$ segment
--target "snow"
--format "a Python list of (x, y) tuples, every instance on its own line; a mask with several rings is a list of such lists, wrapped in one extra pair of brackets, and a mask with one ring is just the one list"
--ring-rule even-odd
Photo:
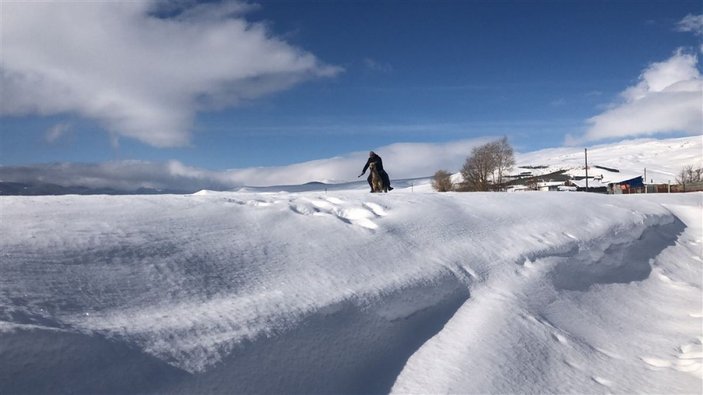
[[(589, 179), (588, 182), (585, 178), (581, 180), (571, 180), (570, 183), (576, 186), (582, 188), (586, 188), (587, 184), (589, 188), (607, 188), (609, 184), (603, 182), (599, 179)], [(615, 181), (611, 180), (610, 182), (615, 182), (628, 181), (626, 180), (619, 180)]]
[[(3, 393), (45, 390), (208, 392), (388, 392), (412, 393), (497, 392), (701, 392), (701, 194), (677, 195), (611, 196), (585, 194), (437, 194), (401, 190), (384, 196), (355, 191), (328, 193), (200, 193), (188, 196), (113, 196), (8, 197), (2, 199), (2, 333), (0, 385)], [(79, 367), (94, 366), (95, 358), (126, 366), (137, 360), (145, 369), (120, 371), (89, 387)], [(145, 374), (156, 370), (163, 382), (154, 382)], [(581, 214), (575, 207), (589, 207)]]
[[(663, 184), (676, 183), (676, 178), (684, 166), (703, 167), (703, 135), (666, 139), (648, 139), (628, 140), (613, 144), (601, 145), (588, 148), (588, 177), (602, 178), (603, 185), (643, 176), (646, 168), (646, 183)], [(585, 157), (583, 148), (563, 147), (542, 150), (516, 155), (516, 173), (528, 171), (535, 175), (544, 175), (565, 169), (567, 175), (585, 177)], [(546, 166), (541, 169), (521, 168), (521, 166)], [(606, 169), (619, 170), (614, 172)]]
[(604, 195), (583, 193), (433, 193), (428, 180), (395, 181), (396, 189), (388, 194), (368, 194), (364, 182), (339, 185), (327, 191), (273, 187), (233, 192), (202, 191), (186, 195), (0, 197), (0, 393), (666, 393), (701, 393), (703, 389), (703, 194)]

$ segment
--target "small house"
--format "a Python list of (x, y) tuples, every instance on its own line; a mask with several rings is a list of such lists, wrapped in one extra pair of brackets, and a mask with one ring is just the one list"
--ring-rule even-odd
[(632, 178), (608, 183), (608, 192), (614, 194), (619, 194), (642, 193), (644, 190), (644, 185), (642, 176)]

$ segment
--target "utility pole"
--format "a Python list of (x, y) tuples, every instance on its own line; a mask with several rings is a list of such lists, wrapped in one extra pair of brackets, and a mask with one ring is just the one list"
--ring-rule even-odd
[(647, 191), (647, 185), (646, 181), (647, 177), (647, 172), (645, 167), (644, 169), (644, 178), (643, 182), (645, 191), (644, 192), (646, 195)]
[(587, 153), (587, 149), (584, 149), (585, 157), (585, 170), (586, 188), (586, 192), (588, 192), (588, 170)]

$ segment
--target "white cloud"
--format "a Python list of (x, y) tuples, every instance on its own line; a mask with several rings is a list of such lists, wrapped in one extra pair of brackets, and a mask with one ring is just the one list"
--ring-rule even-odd
[(285, 89), (306, 79), (334, 76), (342, 69), (323, 64), (313, 55), (273, 37), (262, 24), (248, 23), (241, 15), (254, 7), (240, 2), (206, 3), (171, 11), (171, 17), (157, 17), (163, 2), (146, 0), (125, 2), (4, 2), (2, 6), (2, 57), (0, 61), (1, 115), (12, 115), (76, 113), (98, 121), (114, 135), (130, 137), (158, 147), (183, 146), (189, 143), (192, 124), (197, 111), (222, 108)]
[(59, 140), (59, 139), (67, 134), (70, 131), (71, 127), (68, 123), (59, 123), (49, 128), (45, 134), (44, 139), (46, 143), (52, 144)]
[(697, 66), (698, 62), (697, 56), (678, 50), (673, 56), (665, 61), (651, 64), (641, 73), (638, 84), (628, 88), (621, 93), (622, 101), (612, 106), (604, 112), (587, 120), (589, 128), (581, 138), (566, 138), (571, 143), (635, 136), (640, 136), (671, 132), (682, 132), (690, 134), (703, 134), (703, 80)]
[[(401, 179), (430, 176), (440, 169), (458, 171), (470, 153), (472, 148), (487, 141), (486, 139), (473, 139), (443, 143), (397, 143), (382, 147), (368, 147), (382, 157), (385, 169), (392, 179)], [(229, 171), (228, 176), (242, 184), (251, 185), (265, 185), (300, 184), (311, 181), (334, 182), (356, 180), (368, 158), (368, 151), (362, 151), (327, 159), (318, 160), (280, 167), (257, 168)]]
[(695, 15), (689, 14), (681, 20), (677, 25), (677, 30), (684, 32), (691, 32), (697, 35), (703, 35), (703, 15)]
[(366, 69), (377, 72), (386, 73), (391, 73), (394, 69), (391, 64), (384, 62), (380, 62), (370, 58), (364, 58), (363, 62)]
[(557, 98), (559, 99), (552, 100), (549, 104), (550, 106), (555, 107), (562, 107), (566, 105), (567, 103), (566, 99), (562, 98)]
[[(193, 191), (201, 189), (232, 189), (242, 186), (298, 185), (313, 181), (338, 182), (364, 180), (357, 178), (368, 157), (368, 150), (336, 157), (300, 163), (287, 166), (237, 169), (222, 171), (213, 171), (192, 167), (176, 161), (158, 163), (143, 161), (119, 161), (96, 164), (78, 164), (74, 163), (24, 166), (0, 166), (0, 180), (25, 183), (46, 182), (66, 186), (79, 186), (128, 190), (147, 188)], [(392, 179), (400, 179), (430, 176), (440, 169), (458, 171), (473, 148), (489, 140), (484, 138), (449, 142), (440, 144), (402, 143), (370, 148), (382, 156), (385, 168)]]

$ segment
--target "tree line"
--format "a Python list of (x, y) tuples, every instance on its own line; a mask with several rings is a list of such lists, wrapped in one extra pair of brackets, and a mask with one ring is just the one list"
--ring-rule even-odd
[(703, 182), (703, 168), (695, 168), (691, 165), (685, 167), (678, 173), (676, 178), (676, 182), (683, 185), (692, 183)]

